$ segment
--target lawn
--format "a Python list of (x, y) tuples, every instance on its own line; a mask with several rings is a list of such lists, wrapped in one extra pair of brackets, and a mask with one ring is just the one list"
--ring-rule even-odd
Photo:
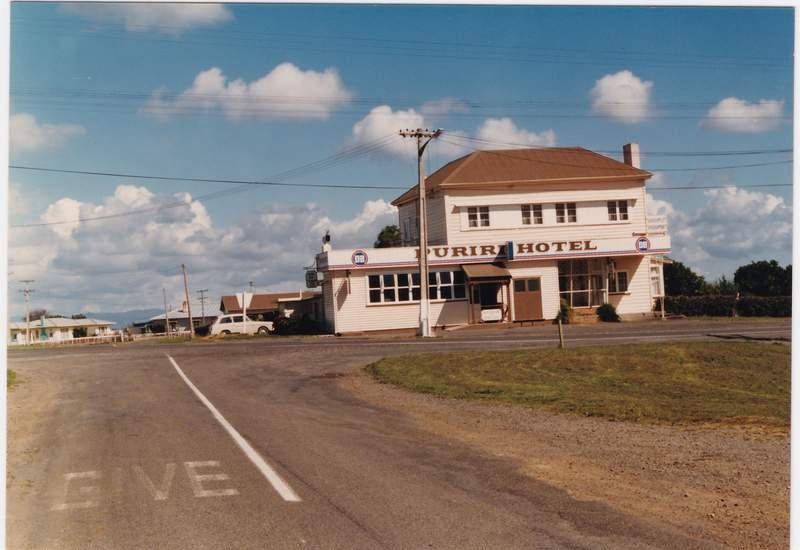
[(437, 396), (511, 403), (560, 412), (631, 421), (666, 423), (716, 422), (788, 427), (790, 411), (790, 346), (780, 344), (728, 342), (698, 342), (667, 344), (642, 344), (555, 349), (534, 349), (507, 351), (473, 351), (408, 355), (387, 358), (365, 367), (378, 381)]
[(7, 389), (11, 389), (17, 382), (17, 377), (16, 372), (10, 369), (7, 369)]

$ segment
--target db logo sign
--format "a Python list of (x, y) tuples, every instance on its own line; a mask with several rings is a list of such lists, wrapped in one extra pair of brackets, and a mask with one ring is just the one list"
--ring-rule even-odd
[(649, 250), (651, 246), (650, 240), (646, 237), (640, 237), (636, 242), (636, 250), (640, 252), (645, 252)]
[(357, 266), (361, 266), (366, 265), (368, 261), (368, 257), (367, 253), (361, 250), (356, 250), (351, 257), (351, 261), (353, 265)]

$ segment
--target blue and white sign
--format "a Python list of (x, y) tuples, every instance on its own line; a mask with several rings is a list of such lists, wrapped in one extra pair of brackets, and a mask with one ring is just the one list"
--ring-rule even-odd
[(640, 252), (646, 252), (650, 249), (651, 245), (650, 240), (646, 237), (639, 237), (636, 242), (636, 250)]
[(367, 253), (362, 250), (357, 250), (353, 252), (351, 259), (352, 264), (356, 266), (365, 266), (368, 262), (368, 257)]

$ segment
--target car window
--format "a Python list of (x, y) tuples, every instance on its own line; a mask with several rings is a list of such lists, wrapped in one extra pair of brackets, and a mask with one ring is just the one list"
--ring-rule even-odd
[(227, 317), (223, 318), (220, 321), (221, 324), (226, 323), (231, 323), (231, 319)]
[(240, 316), (234, 316), (233, 318), (233, 322), (237, 322), (238, 323), (243, 322), (243, 316), (239, 315)]

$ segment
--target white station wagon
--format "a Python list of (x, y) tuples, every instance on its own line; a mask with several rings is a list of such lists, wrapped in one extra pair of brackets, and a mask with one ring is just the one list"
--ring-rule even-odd
[(265, 335), (272, 331), (273, 327), (272, 322), (264, 321), (257, 321), (247, 318), (246, 323), (244, 316), (240, 314), (235, 314), (231, 315), (225, 315), (219, 316), (211, 326), (209, 333), (211, 335), (246, 334), (254, 334)]

